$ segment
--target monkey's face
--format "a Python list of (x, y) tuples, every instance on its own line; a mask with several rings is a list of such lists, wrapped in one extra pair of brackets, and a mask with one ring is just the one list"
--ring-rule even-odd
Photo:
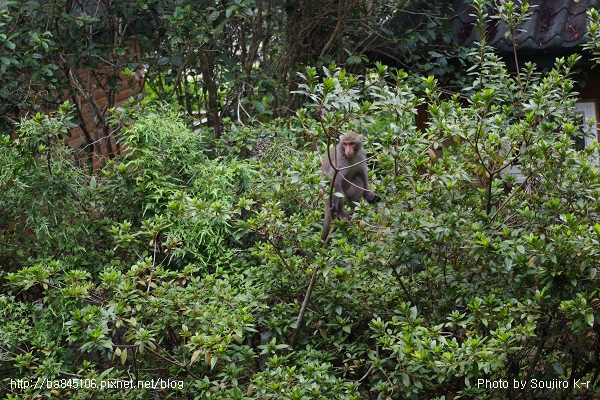
[(344, 152), (344, 156), (347, 158), (351, 158), (355, 156), (360, 150), (362, 145), (363, 135), (357, 133), (353, 131), (349, 131), (344, 134), (340, 135), (339, 140), (340, 145)]
[(345, 156), (348, 158), (350, 158), (354, 156), (356, 152), (356, 150), (357, 144), (353, 142), (344, 142), (342, 144), (344, 151)]

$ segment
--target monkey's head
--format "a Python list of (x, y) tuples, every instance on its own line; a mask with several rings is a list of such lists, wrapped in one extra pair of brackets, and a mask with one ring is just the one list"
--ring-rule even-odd
[(340, 135), (339, 140), (339, 144), (343, 150), (346, 158), (352, 158), (360, 149), (362, 145), (363, 135), (352, 131), (348, 131), (347, 133)]

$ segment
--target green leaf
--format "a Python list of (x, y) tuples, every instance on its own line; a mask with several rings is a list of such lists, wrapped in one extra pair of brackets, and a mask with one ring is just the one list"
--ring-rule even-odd
[(121, 364), (124, 365), (126, 363), (127, 359), (127, 350), (126, 348), (121, 350), (120, 359)]
[(418, 312), (417, 308), (418, 307), (414, 306), (410, 308), (410, 317), (409, 315), (410, 320), (415, 320), (417, 318)]
[(4, 55), (0, 55), (0, 61), (2, 61), (2, 63), (8, 65), (12, 63), (13, 64), (18, 65), (19, 63), (15, 57), (11, 56)]
[(411, 383), (409, 375), (403, 372), (402, 375), (402, 382), (405, 387), (410, 387), (410, 383)]
[(560, 363), (557, 360), (553, 365), (554, 370), (560, 375), (564, 375), (564, 370)]
[(265, 112), (265, 108), (263, 105), (263, 104), (256, 100), (252, 100), (251, 103), (256, 109), (259, 113), (263, 114)]
[(219, 24), (211, 31), (212, 35), (216, 36), (220, 35), (220, 34), (224, 27), (230, 20), (227, 18), (223, 18)]
[(325, 329), (321, 328), (319, 328), (319, 331), (321, 336), (324, 340), (328, 340), (328, 338), (327, 331)]
[(362, 61), (360, 57), (358, 56), (351, 56), (347, 58), (346, 63), (348, 65), (356, 64), (360, 64)]
[(176, 7), (174, 12), (173, 14), (173, 18), (176, 19), (182, 19), (183, 17), (182, 8), (178, 6), (179, 7)]
[(115, 89), (117, 85), (118, 81), (117, 82), (118, 77), (114, 76), (109, 76), (108, 78), (107, 76), (107, 81), (108, 85), (111, 89)]
[(230, 18), (231, 14), (238, 9), (237, 5), (233, 5), (228, 8), (227, 7), (226, 14), (226, 18)]
[(183, 58), (182, 54), (176, 54), (172, 56), (171, 57), (171, 61), (174, 66), (178, 67), (182, 65), (183, 63)]

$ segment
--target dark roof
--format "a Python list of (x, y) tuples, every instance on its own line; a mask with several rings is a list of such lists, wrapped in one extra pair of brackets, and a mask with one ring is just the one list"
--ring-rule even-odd
[[(547, 55), (553, 56), (569, 54), (580, 50), (576, 48), (586, 41), (587, 9), (591, 7), (597, 8), (600, 0), (529, 0), (532, 13), (529, 19), (518, 27), (519, 31), (514, 38), (519, 54), (528, 57)], [(479, 40), (476, 32), (472, 25), (475, 19), (471, 14), (473, 9), (462, 0), (451, 1), (456, 15), (449, 22), (455, 30), (457, 43), (462, 46), (469, 46)], [(498, 22), (488, 27), (487, 42), (502, 53), (513, 53), (512, 36), (505, 36), (508, 29), (504, 23)]]
[[(514, 36), (519, 63), (531, 61), (543, 68), (552, 66), (557, 56), (567, 56), (575, 52), (582, 52), (580, 45), (587, 41), (587, 9), (592, 8), (600, 8), (600, 0), (529, 0), (531, 17), (518, 27), (519, 31)], [(373, 47), (366, 52), (370, 57), (391, 65), (395, 62), (402, 64), (405, 57), (416, 47), (408, 48), (404, 43), (399, 43), (393, 38), (401, 38), (411, 31), (424, 32), (430, 29), (433, 15), (448, 22), (442, 27), (437, 27), (436, 40), (431, 49), (440, 52), (437, 48), (458, 46), (473, 47), (479, 40), (474, 24), (474, 11), (469, 0), (427, 0), (411, 2), (406, 8), (393, 18), (392, 29), (388, 38), (383, 38), (378, 35), (371, 43)], [(497, 18), (488, 22), (486, 39), (504, 59), (509, 69), (515, 69), (513, 54), (512, 36), (506, 34), (508, 30), (507, 26)], [(578, 65), (589, 65), (594, 63), (588, 54), (582, 58)], [(490, 15), (496, 14), (492, 8)]]

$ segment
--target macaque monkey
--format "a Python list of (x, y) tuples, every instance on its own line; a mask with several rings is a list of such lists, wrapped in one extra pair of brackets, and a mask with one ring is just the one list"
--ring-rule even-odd
[[(340, 219), (349, 220), (348, 215), (343, 209), (345, 202), (358, 202), (363, 197), (369, 203), (379, 201), (379, 197), (370, 191), (367, 178), (366, 154), (362, 147), (363, 135), (349, 131), (345, 134), (340, 135), (338, 144), (329, 151), (322, 164), (322, 171), (331, 179), (336, 175), (335, 182), (333, 182), (334, 192), (342, 193), (345, 197), (339, 197), (334, 195), (325, 200), (325, 214), (322, 235), (322, 240), (325, 242), (330, 232), (330, 226), (333, 214), (336, 214)], [(337, 168), (333, 169), (332, 164)]]

